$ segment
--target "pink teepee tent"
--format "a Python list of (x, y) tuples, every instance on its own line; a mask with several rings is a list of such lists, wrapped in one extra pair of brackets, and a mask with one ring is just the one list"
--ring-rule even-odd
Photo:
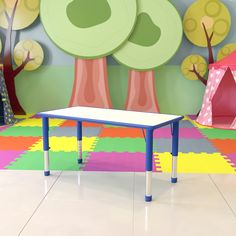
[(232, 129), (236, 129), (236, 50), (233, 53), (221, 60), (209, 66), (209, 76), (201, 110), (198, 117), (196, 121), (200, 124), (219, 128)]

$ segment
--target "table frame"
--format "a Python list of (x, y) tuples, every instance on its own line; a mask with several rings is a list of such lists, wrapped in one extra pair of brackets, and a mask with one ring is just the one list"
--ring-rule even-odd
[(50, 176), (49, 152), (50, 148), (49, 143), (49, 118), (59, 118), (69, 120), (73, 120), (77, 121), (77, 131), (78, 153), (78, 164), (83, 164), (82, 157), (82, 122), (91, 122), (105, 124), (137, 128), (146, 129), (146, 139), (145, 137), (146, 143), (146, 184), (145, 201), (148, 202), (152, 201), (152, 174), (153, 152), (153, 134), (154, 130), (169, 124), (171, 125), (172, 137), (172, 164), (171, 183), (177, 183), (177, 160), (178, 154), (179, 132), (179, 121), (183, 119), (182, 115), (180, 117), (164, 123), (154, 126), (147, 126), (114, 122), (105, 121), (90, 119), (83, 119), (71, 117), (53, 115), (45, 114), (40, 114), (42, 117), (43, 139), (44, 161), (44, 176)]

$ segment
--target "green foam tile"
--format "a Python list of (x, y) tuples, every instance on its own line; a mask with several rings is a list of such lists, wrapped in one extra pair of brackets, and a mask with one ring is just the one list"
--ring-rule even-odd
[[(26, 127), (14, 126), (9, 128), (5, 130), (3, 130), (0, 134), (0, 136), (9, 136), (13, 137), (22, 136), (39, 137), (42, 136), (42, 128), (40, 127)], [(54, 128), (50, 128), (50, 130), (52, 129)]]
[(205, 136), (210, 139), (236, 139), (236, 132), (235, 130), (231, 130), (215, 129), (199, 129), (200, 132)]
[[(34, 152), (27, 152), (23, 154), (8, 166), (7, 165), (6, 169), (15, 170), (43, 170), (44, 166), (44, 162), (43, 153), (44, 152), (38, 151)], [(77, 160), (78, 154), (77, 152), (50, 152), (50, 169), (53, 170), (65, 170), (76, 171), (81, 169), (81, 165), (77, 164)], [(83, 160), (85, 160), (87, 156), (87, 152), (83, 152)]]
[(145, 140), (140, 138), (100, 138), (97, 143), (93, 151), (94, 152), (145, 152)]

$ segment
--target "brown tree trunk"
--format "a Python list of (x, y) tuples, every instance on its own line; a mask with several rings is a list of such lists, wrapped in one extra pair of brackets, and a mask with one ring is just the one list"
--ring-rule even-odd
[(75, 76), (72, 94), (70, 101), (69, 106), (85, 106), (105, 108), (112, 108), (112, 104), (109, 92), (108, 86), (107, 75), (107, 71), (106, 58), (94, 59), (83, 59), (77, 58), (75, 61)]
[(5, 45), (4, 44), (3, 64), (3, 70), (6, 86), (7, 88), (10, 101), (14, 114), (24, 115), (26, 113), (25, 112), (21, 106), (17, 97), (14, 79), (16, 75), (13, 69), (12, 62), (11, 48), (12, 40), (11, 38), (12, 34), (12, 30), (14, 18), (18, 2), (18, 0), (16, 0), (12, 13), (13, 14), (9, 17), (6, 11), (5, 14), (8, 22), (8, 26), (6, 34)]
[(130, 70), (129, 73), (129, 77), (128, 94), (125, 109), (129, 110), (147, 112), (155, 112), (159, 113), (160, 112), (156, 94), (155, 87), (155, 75), (153, 70), (149, 71), (142, 71)]
[(214, 58), (212, 44), (211, 42), (214, 35), (214, 33), (213, 31), (209, 37), (209, 35), (207, 31), (206, 27), (204, 23), (202, 23), (203, 28), (205, 33), (207, 43), (208, 51), (208, 63), (210, 64), (214, 63)]

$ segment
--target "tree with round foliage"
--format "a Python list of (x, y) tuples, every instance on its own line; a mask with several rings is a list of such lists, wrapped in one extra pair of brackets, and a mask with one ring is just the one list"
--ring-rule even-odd
[[(231, 24), (231, 17), (229, 11), (225, 5), (219, 0), (197, 0), (189, 7), (185, 13), (183, 20), (184, 31), (185, 35), (190, 42), (195, 45), (199, 47), (208, 48), (208, 64), (211, 64), (215, 62), (213, 51), (213, 46), (215, 46), (222, 42), (227, 36), (230, 30)], [(189, 72), (193, 73), (195, 78), (198, 78), (206, 86), (206, 80), (199, 71), (193, 63), (189, 71)], [(188, 61), (188, 57), (183, 60), (182, 68), (186, 68), (186, 61)], [(189, 79), (188, 73), (182, 73)]]
[(236, 44), (230, 43), (232, 44), (227, 44), (222, 47), (219, 51), (217, 55), (217, 59), (218, 61), (224, 58), (229, 55), (233, 52), (236, 51)]
[(0, 0), (0, 26), (6, 29), (5, 41), (4, 45), (3, 54), (3, 72), (8, 92), (11, 105), (13, 110), (15, 114), (25, 114), (25, 112), (21, 106), (17, 97), (16, 92), (15, 83), (15, 79), (19, 73), (21, 73), (29, 63), (33, 64), (35, 60), (34, 56), (32, 55), (31, 50), (27, 50), (27, 51), (22, 58), (21, 63), (18, 63), (16, 68), (14, 68), (12, 57), (12, 30), (20, 30), (25, 28), (31, 25), (35, 21), (39, 14), (39, 6), (40, 0), (30, 0), (32, 1), (24, 0), (10, 0), (12, 1), (4, 0)]
[(185, 77), (190, 80), (197, 80), (199, 79), (205, 86), (207, 82), (204, 78), (205, 75), (207, 71), (207, 64), (206, 60), (202, 57), (198, 55), (191, 55), (187, 57), (186, 57), (182, 63), (181, 68), (181, 70)]
[(40, 15), (45, 30), (53, 42), (60, 48), (69, 54), (75, 56), (75, 75), (71, 98), (68, 106), (79, 106), (77, 105), (108, 108), (112, 107), (111, 99), (108, 88), (106, 59), (105, 56), (109, 55), (123, 44), (129, 36), (134, 26), (136, 18), (136, 11), (137, 7), (136, 0), (72, 0), (41, 0)]
[(182, 21), (175, 7), (168, 0), (138, 0), (138, 18), (133, 32), (127, 42), (113, 54), (113, 57), (120, 63), (130, 68), (129, 73), (129, 77), (128, 94), (125, 107), (128, 110), (132, 110), (150, 112), (159, 112), (159, 107), (156, 94), (155, 85), (155, 74), (154, 69), (166, 63), (177, 51), (182, 41), (182, 36), (183, 32), (182, 25)]

